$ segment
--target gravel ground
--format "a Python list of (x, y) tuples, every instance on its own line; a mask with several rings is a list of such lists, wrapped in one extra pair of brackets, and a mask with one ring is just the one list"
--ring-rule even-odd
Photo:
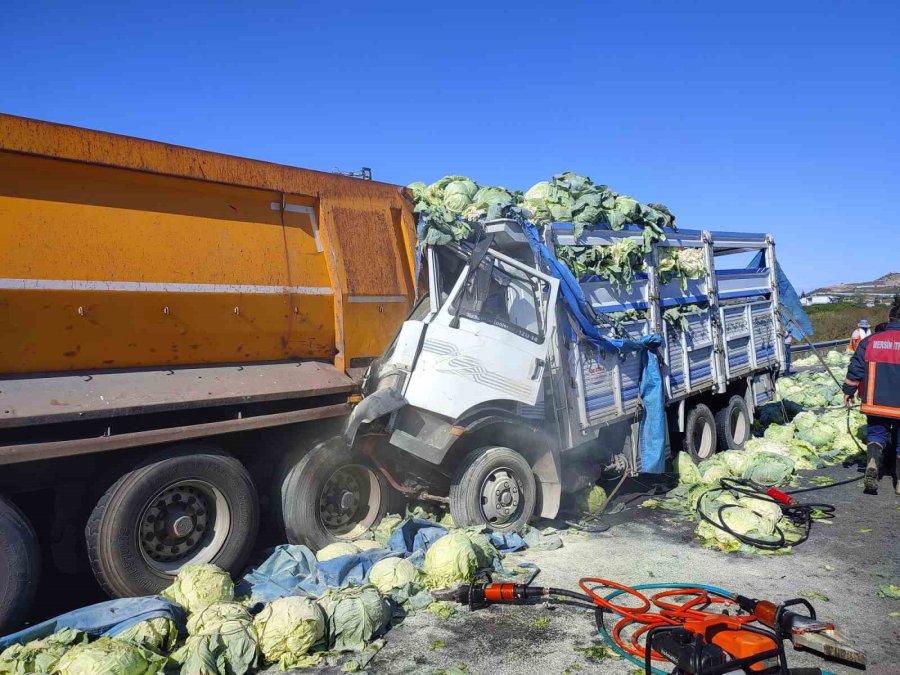
[[(900, 502), (885, 477), (879, 496), (862, 495), (860, 482), (805, 494), (802, 500), (834, 503), (838, 513), (831, 525), (816, 525), (810, 540), (787, 556), (764, 556), (722, 553), (702, 548), (693, 538), (693, 525), (664, 511), (635, 508), (636, 501), (624, 496), (631, 506), (610, 520), (619, 523), (603, 534), (585, 536), (569, 531), (563, 534), (564, 548), (548, 552), (529, 551), (508, 556), (508, 565), (529, 560), (542, 569), (535, 584), (575, 589), (581, 576), (598, 576), (629, 584), (671, 581), (712, 584), (750, 596), (780, 601), (813, 592), (824, 594), (829, 600), (812, 599), (821, 617), (831, 619), (869, 656), (868, 673), (900, 673), (900, 619), (887, 615), (900, 609), (900, 601), (877, 597), (877, 585), (900, 581), (900, 548), (897, 537)], [(373, 673), (456, 673), (455, 667), (471, 674), (631, 673), (634, 666), (618, 658), (593, 660), (577, 650), (599, 642), (591, 613), (581, 609), (540, 605), (527, 607), (496, 606), (474, 612), (464, 609), (446, 621), (424, 611), (412, 616), (387, 634), (386, 645), (367, 667)], [(827, 665), (812, 655), (788, 649), (790, 667), (821, 666), (834, 673), (855, 673), (857, 669), (833, 663)], [(854, 476), (857, 470), (840, 467), (818, 472), (839, 480)]]

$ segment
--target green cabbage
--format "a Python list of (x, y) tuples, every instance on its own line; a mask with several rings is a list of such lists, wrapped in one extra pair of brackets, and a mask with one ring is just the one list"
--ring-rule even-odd
[(328, 633), (334, 649), (338, 651), (361, 651), (388, 626), (391, 616), (390, 602), (383, 598), (375, 586), (369, 584), (364, 586), (339, 589), (329, 589), (320, 601), (327, 619)]
[(280, 669), (300, 668), (315, 665), (319, 658), (307, 655), (312, 649), (325, 635), (325, 615), (320, 606), (305, 597), (291, 596), (276, 600), (266, 605), (253, 621), (262, 654), (266, 663), (277, 663)]
[(414, 203), (424, 199), (427, 186), (424, 182), (419, 181), (411, 183), (406, 187), (412, 192)]
[(157, 617), (142, 621), (116, 635), (116, 639), (134, 644), (158, 653), (168, 653), (174, 648), (178, 638), (178, 629), (174, 621), (166, 617)]
[(835, 430), (826, 424), (818, 422), (812, 426), (801, 430), (797, 432), (797, 438), (808, 443), (817, 448), (823, 448), (830, 447), (835, 438), (836, 434)]
[(787, 484), (795, 472), (795, 464), (789, 457), (762, 450), (758, 450), (750, 453), (743, 477), (765, 486), (779, 486)]
[(492, 568), (495, 562), (500, 556), (498, 551), (491, 541), (489, 535), (483, 531), (483, 528), (475, 527), (469, 527), (461, 530), (469, 540), (476, 554), (477, 562), (477, 569), (483, 569)]
[(372, 532), (372, 538), (383, 546), (386, 547), (394, 530), (402, 523), (403, 519), (400, 515), (392, 514), (384, 516)]
[(793, 424), (797, 432), (812, 428), (817, 423), (817, 418), (815, 414), (811, 412), (805, 411), (796, 415), (793, 419)]
[(550, 190), (550, 182), (544, 181), (534, 185), (525, 192), (522, 201), (524, 207), (529, 211), (532, 219), (538, 222), (548, 222), (552, 219), (550, 211), (547, 205), (547, 201)]
[(472, 203), (465, 215), (470, 218), (472, 215), (489, 220), (501, 217), (507, 207), (513, 205), (514, 201), (513, 195), (509, 191), (502, 187), (492, 187), (486, 186), (479, 188), (473, 198)]
[(743, 475), (748, 459), (748, 454), (743, 451), (737, 450), (730, 450), (722, 453), (722, 462), (727, 468), (732, 477), (739, 477)]
[(369, 582), (375, 586), (381, 593), (385, 594), (409, 584), (413, 584), (418, 580), (419, 572), (413, 564), (405, 559), (397, 557), (387, 557), (376, 562), (372, 567), (369, 574)]
[(227, 622), (233, 621), (246, 623), (253, 620), (247, 608), (239, 602), (222, 602), (212, 604), (189, 616), (186, 627), (189, 635), (195, 635), (214, 632)]
[(227, 573), (212, 564), (187, 564), (180, 569), (172, 585), (162, 592), (162, 596), (181, 605), (189, 612), (196, 612), (213, 603), (233, 600), (234, 594), (233, 582)]
[(682, 290), (687, 290), (687, 280), (692, 279), (699, 279), (704, 277), (706, 273), (706, 264), (703, 248), (679, 248), (667, 247), (659, 253), (658, 268), (661, 284), (668, 284), (672, 279), (677, 279)]
[(426, 575), (426, 585), (430, 588), (446, 588), (457, 584), (471, 581), (478, 564), (478, 556), (470, 540), (463, 531), (453, 531), (435, 541), (426, 552), (424, 564), (424, 571)]
[(100, 638), (94, 642), (78, 644), (70, 649), (59, 659), (53, 672), (59, 675), (153, 675), (164, 672), (168, 659), (153, 652), (113, 638)]
[(50, 673), (60, 658), (76, 644), (87, 642), (87, 635), (73, 628), (67, 628), (44, 638), (21, 644), (11, 645), (0, 654), (0, 674), (7, 675), (22, 675), (30, 673)]
[(781, 519), (783, 515), (781, 508), (775, 502), (749, 497), (742, 497), (738, 499), (738, 505), (746, 509), (753, 511), (760, 519), (760, 523), (757, 530), (759, 534), (766, 536), (774, 534), (775, 526)]
[(693, 460), (687, 452), (679, 452), (676, 461), (676, 469), (680, 483), (691, 485), (702, 482), (702, 476)]
[(764, 437), (768, 440), (784, 443), (788, 443), (793, 437), (795, 432), (794, 424), (790, 423), (788, 424), (772, 424), (764, 431)]
[(597, 513), (602, 510), (606, 503), (607, 499), (607, 493), (602, 487), (594, 485), (579, 492), (576, 496), (576, 503), (579, 510), (584, 513), (592, 514)]
[(471, 203), (478, 189), (477, 185), (469, 179), (460, 177), (459, 179), (451, 181), (444, 187), (442, 197), (443, 205), (450, 211), (454, 213), (462, 213)]
[(171, 655), (172, 660), (180, 666), (181, 675), (242, 675), (256, 668), (259, 662), (258, 640), (250, 614), (242, 604), (233, 602), (224, 602), (210, 605), (189, 617), (187, 624), (188, 637), (184, 645)]
[(745, 451), (749, 453), (759, 450), (785, 456), (789, 456), (789, 449), (787, 444), (783, 442), (765, 437), (761, 438), (751, 438), (745, 444)]
[(729, 466), (725, 460), (723, 454), (717, 454), (701, 462), (697, 465), (697, 469), (701, 476), (701, 482), (708, 484), (717, 484), (721, 478), (732, 476)]
[(319, 562), (324, 562), (342, 556), (349, 555), (353, 555), (359, 552), (357, 546), (350, 542), (335, 542), (324, 547), (316, 553), (316, 557)]

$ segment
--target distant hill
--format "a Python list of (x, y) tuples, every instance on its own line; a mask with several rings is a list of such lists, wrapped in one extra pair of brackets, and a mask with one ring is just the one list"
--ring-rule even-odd
[(840, 297), (861, 296), (866, 300), (871, 299), (885, 301), (889, 300), (894, 294), (900, 294), (900, 272), (892, 272), (872, 281), (849, 283), (843, 283), (819, 288), (807, 294), (835, 295)]

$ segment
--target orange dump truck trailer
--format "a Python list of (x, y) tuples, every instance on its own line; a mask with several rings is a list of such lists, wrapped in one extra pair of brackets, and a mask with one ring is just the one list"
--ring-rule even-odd
[[(188, 562), (212, 562), (237, 574), (256, 543), (262, 503), (276, 524), (283, 500), (304, 497), (281, 493), (281, 481), (349, 410), (359, 374), (385, 349), (414, 304), (415, 232), (411, 205), (401, 187), (0, 114), (0, 568), (10, 572), (0, 583), (0, 633), (26, 616), (37, 585), (42, 556), (69, 573), (89, 565), (102, 588), (115, 597), (156, 593)], [(325, 510), (337, 528), (370, 523), (386, 509), (387, 485), (369, 466), (349, 467), (336, 474)]]

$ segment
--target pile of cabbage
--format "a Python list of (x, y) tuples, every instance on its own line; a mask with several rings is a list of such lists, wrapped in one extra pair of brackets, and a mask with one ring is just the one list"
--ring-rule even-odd
[[(554, 222), (572, 223), (575, 237), (580, 236), (585, 228), (603, 227), (619, 231), (629, 224), (643, 226), (643, 244), (625, 239), (611, 246), (572, 246), (559, 250), (559, 257), (579, 278), (589, 275), (597, 275), (619, 286), (630, 288), (636, 273), (645, 270), (644, 256), (654, 241), (665, 239), (664, 228), (675, 226), (675, 216), (663, 204), (643, 204), (626, 195), (616, 193), (607, 186), (594, 184), (590, 178), (566, 171), (534, 185), (525, 192), (513, 191), (498, 186), (480, 186), (468, 177), (455, 175), (447, 176), (429, 185), (418, 181), (409, 185), (422, 228), (420, 241), (421, 245), (440, 245), (468, 238), (476, 221), (510, 217), (529, 220), (541, 226)], [(661, 272), (666, 281), (677, 278), (684, 287), (688, 279), (702, 276), (704, 268), (701, 254), (686, 248), (664, 254), (660, 262)]]
[[(813, 470), (847, 461), (861, 453), (866, 439), (866, 417), (853, 408), (849, 413), (842, 406), (843, 398), (839, 388), (827, 373), (808, 371), (791, 378), (782, 378), (777, 383), (781, 399), (757, 409), (756, 435), (747, 441), (743, 451), (728, 451), (696, 464), (683, 452), (676, 458), (680, 484), (664, 498), (647, 500), (642, 506), (676, 511), (697, 522), (696, 534), (705, 546), (728, 552), (770, 553), (742, 543), (728, 533), (697, 517), (697, 508), (715, 520), (721, 506), (728, 505), (721, 516), (732, 530), (758, 539), (777, 538), (776, 527), (782, 531), (789, 545), (799, 537), (800, 531), (788, 520), (781, 517), (779, 509), (722, 488), (720, 480), (724, 477), (749, 479), (762, 485), (782, 487), (794, 483), (797, 471)], [(840, 379), (843, 375), (835, 365), (845, 357), (838, 352), (830, 352), (826, 359)]]
[(763, 550), (740, 542), (737, 538), (699, 518), (697, 514), (698, 508), (711, 519), (717, 520), (720, 506), (729, 505), (722, 516), (726, 524), (738, 533), (763, 540), (776, 535), (776, 526), (782, 530), (788, 543), (797, 539), (801, 533), (790, 521), (783, 517), (780, 508), (773, 504), (751, 499), (723, 488), (721, 478), (748, 478), (764, 486), (783, 487), (791, 482), (798, 467), (790, 457), (760, 448), (748, 448), (743, 451), (732, 450), (718, 454), (697, 464), (685, 452), (679, 453), (676, 464), (680, 484), (663, 499), (648, 499), (641, 505), (646, 508), (661, 508), (681, 513), (697, 523), (696, 534), (704, 546), (727, 552), (768, 553)]
[[(312, 667), (343, 652), (374, 654), (378, 637), (386, 631), (397, 608), (407, 612), (438, 605), (430, 591), (471, 581), (478, 569), (496, 569), (501, 556), (486, 532), (478, 528), (455, 528), (448, 518), (442, 517), (443, 525), (453, 529), (433, 540), (424, 553), (408, 559), (387, 553), (373, 564), (364, 584), (329, 589), (319, 598), (290, 595), (254, 608), (236, 598), (234, 582), (226, 572), (211, 564), (185, 565), (162, 595), (186, 609), (186, 633), (181, 635), (171, 618), (146, 619), (115, 636), (90, 640), (86, 634), (71, 628), (23, 645), (14, 645), (0, 653), (0, 673), (59, 673), (63, 675), (151, 675), (177, 672), (183, 675), (242, 675), (273, 665), (281, 670)], [(392, 534), (405, 520), (397, 514), (385, 517), (370, 534), (371, 538), (332, 544), (319, 550), (317, 560), (322, 562), (375, 549), (387, 549)], [(431, 516), (423, 511), (414, 515)]]
[(164, 651), (172, 649), (178, 630), (169, 618), (144, 620), (115, 638), (103, 637), (90, 642), (86, 634), (73, 628), (67, 628), (44, 638), (19, 645), (12, 645), (0, 653), (0, 673), (15, 675), (22, 673), (51, 673), (63, 675), (155, 675), (164, 673), (169, 660)]
[(595, 184), (590, 178), (570, 172), (553, 175), (552, 180), (539, 182), (524, 192), (511, 190), (497, 186), (481, 186), (467, 176), (449, 175), (429, 185), (416, 181), (408, 186), (412, 193), (416, 211), (424, 222), (427, 236), (425, 244), (440, 244), (464, 238), (470, 230), (472, 224), (480, 220), (511, 216), (524, 217), (540, 225), (552, 222), (572, 222), (576, 238), (586, 228), (601, 226), (614, 230), (621, 230), (628, 224), (642, 225), (651, 233), (647, 235), (650, 240), (664, 237), (662, 228), (674, 226), (675, 217), (663, 204), (643, 204), (632, 198), (612, 191), (608, 186)]
[[(823, 358), (829, 368), (834, 372), (840, 372), (845, 370), (849, 364), (852, 354), (844, 350), (830, 350)], [(799, 368), (814, 367), (820, 367), (821, 363), (815, 354), (811, 353), (810, 354), (793, 360), (792, 365)]]
[[(775, 389), (782, 400), (792, 402), (805, 409), (817, 409), (833, 407), (839, 407), (843, 405), (843, 394), (840, 387), (828, 373), (814, 370), (805, 370), (792, 376), (779, 378)], [(839, 382), (843, 381), (846, 369), (842, 370), (832, 369)]]

